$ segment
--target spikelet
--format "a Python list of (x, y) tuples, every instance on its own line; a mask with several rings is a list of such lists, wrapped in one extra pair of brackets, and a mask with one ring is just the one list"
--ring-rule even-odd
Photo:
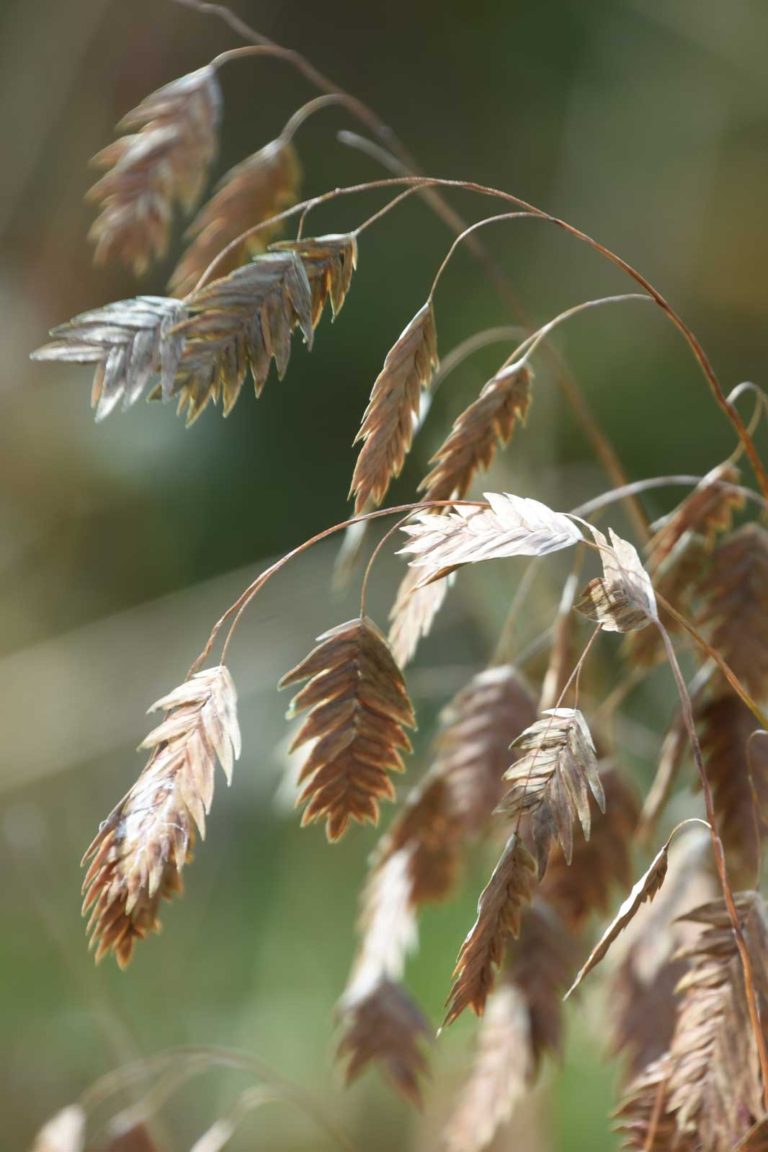
[(414, 911), (413, 845), (407, 840), (381, 856), (368, 879), (363, 895), (359, 928), (361, 941), (346, 989), (337, 1007), (337, 1017), (343, 1029), (337, 1055), (348, 1060), (345, 1071), (348, 1083), (372, 1062), (380, 1065), (398, 1090), (415, 1103), (420, 1103), (419, 1080), (426, 1071), (427, 1062), (422, 1043), (432, 1033), (426, 1019), (400, 983), (408, 954), (416, 947), (417, 933)]
[(611, 946), (632, 921), (644, 903), (652, 901), (660, 889), (667, 874), (669, 846), (669, 839), (657, 853), (644, 873), (634, 886), (609, 925), (605, 930), (577, 974), (574, 981), (563, 998), (568, 999), (579, 986), (588, 973), (592, 971), (606, 955)]
[(363, 442), (352, 477), (350, 496), (355, 495), (355, 510), (358, 514), (369, 499), (379, 506), (386, 494), (391, 479), (399, 475), (411, 445), (422, 393), (429, 388), (434, 370), (437, 366), (437, 339), (433, 306), (429, 300), (408, 324), (386, 356), (383, 368), (376, 380), (355, 443)]
[(396, 982), (383, 978), (365, 991), (357, 990), (344, 995), (337, 1010), (344, 1029), (338, 1049), (338, 1058), (346, 1060), (345, 1075), (347, 1083), (352, 1082), (372, 1061), (382, 1067), (398, 1091), (417, 1106), (421, 1103), (420, 1081), (428, 1067), (423, 1045), (432, 1036), (432, 1030), (426, 1017), (405, 990)]
[(479, 1031), (472, 1069), (445, 1128), (445, 1143), (450, 1152), (480, 1152), (490, 1144), (499, 1128), (510, 1120), (516, 1106), (528, 1091), (532, 1077), (529, 1012), (523, 992), (504, 977), (490, 994)]
[(121, 968), (129, 962), (135, 941), (158, 929), (158, 911), (161, 900), (181, 891), (181, 869), (190, 858), (196, 831), (204, 838), (205, 820), (212, 801), (216, 761), (220, 762), (229, 783), (240, 745), (235, 689), (226, 666), (220, 666), (202, 671), (151, 707), (167, 712), (165, 720), (147, 736), (140, 747), (150, 750), (150, 760), (134, 785), (101, 826), (83, 860), (90, 863), (84, 882), (84, 914), (90, 910), (89, 930), (97, 961), (112, 950)]
[(576, 709), (549, 709), (516, 740), (515, 749), (523, 755), (505, 772), (506, 790), (499, 808), (513, 820), (525, 816), (529, 817), (540, 877), (544, 874), (552, 842), (557, 838), (567, 862), (571, 862), (573, 854), (573, 824), (578, 818), (586, 840), (590, 837), (591, 817), (589, 794), (590, 789), (601, 810), (605, 810), (605, 799), (598, 771), (594, 745), (583, 715)]
[(729, 873), (736, 886), (753, 883), (759, 871), (762, 843), (768, 833), (768, 736), (759, 733), (755, 719), (743, 703), (723, 684), (723, 689), (698, 710), (697, 721), (707, 777), (711, 786), (720, 835), (723, 841)]
[(143, 395), (152, 379), (161, 376), (166, 393), (170, 388), (181, 351), (181, 340), (171, 332), (185, 314), (180, 302), (171, 298), (144, 296), (118, 302), (81, 314), (70, 321), (51, 330), (52, 341), (32, 353), (32, 360), (70, 363), (92, 363), (96, 365), (92, 389), (91, 402), (96, 411), (96, 421), (101, 421), (121, 403), (124, 411)]
[(689, 965), (677, 954), (682, 947), (692, 942), (695, 932), (693, 925), (681, 919), (688, 911), (716, 896), (716, 885), (709, 861), (709, 836), (703, 828), (688, 831), (673, 849), (673, 866), (662, 890), (654, 902), (641, 910), (617, 946), (618, 961), (611, 979), (609, 995), (611, 1010), (608, 1020), (611, 1037), (611, 1053), (624, 1055), (626, 1072), (634, 1078), (667, 1051), (672, 1038), (677, 1008), (675, 989)]
[(656, 572), (662, 563), (688, 534), (693, 533), (704, 539), (709, 548), (713, 545), (718, 534), (725, 532), (730, 528), (734, 512), (742, 508), (745, 502), (743, 494), (733, 489), (740, 481), (740, 471), (729, 461), (711, 470), (678, 506), (667, 516), (654, 526), (656, 530), (647, 547), (648, 565), (652, 573)]
[[(200, 211), (185, 234), (190, 244), (173, 273), (169, 283), (171, 290), (181, 297), (193, 290), (202, 275), (216, 256), (239, 236), (255, 226), (270, 219), (296, 202), (301, 179), (301, 168), (296, 150), (291, 142), (278, 137), (232, 168), (219, 182), (211, 198)], [(255, 254), (263, 252), (280, 227), (279, 223), (273, 226), (267, 226), (248, 236), (217, 265), (217, 275), (222, 276), (233, 270)]]
[(221, 399), (224, 415), (231, 411), (250, 371), (257, 397), (261, 394), (274, 358), (280, 380), (284, 376), (289, 362), (292, 330), (299, 325), (310, 347), (313, 336), (311, 316), (311, 289), (301, 260), (292, 252), (264, 254), (248, 264), (194, 292), (186, 301), (187, 318), (173, 330), (183, 341), (183, 349), (172, 391), (178, 398), (180, 411), (186, 409), (188, 424), (196, 419), (209, 402)]
[(190, 212), (202, 192), (216, 150), (221, 98), (215, 69), (210, 65), (179, 78), (149, 95), (120, 121), (119, 129), (136, 130), (117, 139), (93, 158), (94, 165), (107, 171), (90, 190), (87, 197), (99, 206), (100, 213), (89, 233), (95, 244), (97, 261), (103, 262), (115, 257), (132, 267), (136, 275), (144, 272), (153, 260), (166, 254), (173, 211), (177, 205)]
[(343, 233), (281, 242), (271, 245), (271, 251), (296, 253), (302, 261), (311, 288), (311, 320), (313, 328), (318, 325), (327, 302), (330, 301), (333, 319), (337, 316), (344, 304), (358, 260), (358, 248), (355, 233)]
[[(663, 606), (662, 601), (667, 601), (678, 611), (687, 616), (691, 616), (697, 588), (710, 562), (710, 551), (705, 537), (692, 533), (686, 533), (663, 559), (653, 573), (653, 584), (659, 603), (659, 618), (668, 633), (678, 632), (680, 627), (676, 620)], [(664, 644), (657, 628), (646, 628), (626, 635), (624, 645), (624, 655), (629, 664), (647, 668), (665, 658)]]
[(562, 1013), (561, 994), (575, 966), (574, 944), (558, 917), (545, 903), (536, 900), (525, 913), (519, 938), (511, 947), (497, 985), (489, 997), (478, 1035), (477, 1048), (471, 1073), (445, 1129), (446, 1145), (453, 1152), (481, 1152), (491, 1141), (499, 1128), (510, 1120), (519, 1101), (525, 1097), (538, 1074), (544, 1052), (560, 1053), (562, 1040)]
[(467, 834), (474, 837), (484, 830), (501, 796), (503, 775), (516, 753), (510, 746), (535, 719), (535, 705), (529, 690), (514, 665), (496, 665), (477, 674), (457, 694), (442, 713), (431, 772), (445, 779), (449, 785), (452, 808), (459, 816)]
[(524, 423), (530, 406), (532, 373), (527, 366), (512, 369), (502, 368), (483, 388), (479, 396), (455, 421), (451, 432), (430, 462), (434, 467), (421, 483), (419, 489), (427, 500), (441, 500), (464, 496), (468, 491), (475, 473), (490, 466), (496, 451), (497, 443), (506, 444), (510, 439), (518, 422)]
[(694, 1137), (681, 1136), (676, 1127), (674, 1119), (667, 1111), (671, 1063), (667, 1052), (651, 1063), (633, 1080), (624, 1093), (618, 1113), (618, 1128), (624, 1135), (623, 1149), (635, 1149), (639, 1152), (701, 1152), (702, 1147)]
[(290, 716), (310, 710), (292, 746), (296, 749), (310, 740), (314, 742), (299, 778), (305, 787), (297, 803), (306, 804), (302, 824), (325, 818), (328, 838), (336, 841), (344, 832), (350, 819), (377, 823), (379, 800), (395, 795), (388, 772), (404, 770), (400, 750), (411, 750), (404, 728), (416, 723), (403, 678), (378, 628), (367, 618), (357, 618), (339, 626), (324, 634), (308, 657), (282, 678), (281, 687), (308, 681), (292, 701)]
[(601, 780), (605, 797), (605, 811), (593, 810), (590, 841), (578, 839), (574, 842), (572, 862), (568, 864), (559, 845), (554, 847), (540, 890), (542, 896), (556, 910), (572, 933), (580, 933), (594, 912), (606, 913), (609, 909), (614, 885), (626, 889), (631, 883), (631, 868), (630, 849), (638, 817), (638, 805), (635, 795), (615, 768), (602, 768)]
[(53, 1116), (38, 1132), (31, 1147), (31, 1152), (85, 1152), (86, 1116), (84, 1111), (80, 1105), (69, 1105)]
[(519, 556), (543, 556), (583, 541), (582, 533), (576, 524), (565, 515), (554, 511), (538, 501), (509, 494), (485, 493), (488, 507), (478, 509), (458, 506), (439, 517), (423, 511), (402, 528), (410, 539), (400, 552), (413, 555), (410, 565), (421, 571), (421, 582), (425, 584), (441, 578), (462, 565), (495, 558)]
[[(722, 899), (690, 912), (687, 918), (704, 927), (694, 945), (682, 952), (690, 967), (679, 986), (680, 1009), (670, 1049), (668, 1111), (674, 1115), (678, 1133), (683, 1136), (695, 1136), (704, 1152), (722, 1152), (733, 1147), (763, 1113), (759, 1066), (747, 1010), (741, 967), (728, 914)], [(754, 971), (759, 1009), (763, 1020), (768, 1009), (768, 935), (762, 898), (755, 892), (745, 892), (736, 897), (740, 923)]]
[(599, 547), (604, 575), (589, 582), (575, 606), (577, 610), (590, 619), (598, 623), (603, 630), (622, 633), (639, 630), (659, 619), (653, 587), (634, 547), (609, 528), (610, 545), (602, 533), (592, 527), (592, 532)]
[(489, 881), (479, 898), (476, 921), (462, 945), (454, 971), (454, 980), (448, 1002), (445, 1024), (451, 1023), (468, 1007), (481, 1016), (495, 978), (495, 971), (502, 962), (508, 939), (519, 935), (524, 908), (530, 902), (536, 875), (536, 862), (515, 833), (510, 837)]
[(501, 792), (501, 779), (510, 759), (509, 745), (536, 715), (533, 700), (513, 666), (501, 665), (476, 674), (443, 711), (429, 772), (413, 790), (378, 847), (373, 860), (373, 878), (396, 853), (409, 852), (410, 900), (414, 906), (443, 899), (453, 890), (467, 841), (485, 831)]
[(704, 577), (701, 591), (706, 599), (699, 619), (709, 632), (711, 642), (752, 696), (759, 699), (768, 693), (768, 529), (753, 522), (738, 529), (720, 542), (714, 553), (711, 567)]
[(452, 581), (451, 576), (421, 586), (421, 572), (409, 566), (398, 587), (395, 600), (389, 615), (390, 625), (388, 640), (394, 656), (402, 669), (414, 658), (420, 640), (429, 634), (436, 616), (444, 602)]
[[(690, 609), (692, 599), (708, 566), (711, 552), (718, 534), (728, 531), (735, 511), (744, 505), (744, 497), (734, 489), (740, 478), (739, 470), (727, 461), (711, 471), (674, 511), (656, 525), (656, 532), (647, 545), (647, 567), (659, 596), (686, 615)], [(656, 629), (645, 629), (642, 635), (633, 634), (628, 637), (626, 645), (627, 658), (633, 663), (648, 666), (664, 656), (664, 650), (660, 635)], [(660, 618), (666, 629), (671, 632), (678, 630), (678, 625), (672, 616), (661, 607)]]
[(460, 814), (455, 805), (451, 782), (441, 774), (431, 771), (412, 791), (374, 853), (371, 876), (366, 887), (367, 899), (374, 898), (380, 876), (394, 858), (404, 857), (407, 861), (409, 902), (412, 907), (445, 899), (454, 890), (460, 870), (465, 829)]

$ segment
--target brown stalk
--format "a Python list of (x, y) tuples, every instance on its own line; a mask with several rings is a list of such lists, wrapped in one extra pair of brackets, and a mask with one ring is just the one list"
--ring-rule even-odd
[[(295, 207), (245, 233), (238, 240), (239, 244), (253, 231), (310, 207), (317, 206), (339, 196), (386, 187), (409, 186), (416, 188), (456, 188), (503, 200), (544, 221), (554, 224), (576, 239), (586, 244), (637, 283), (667, 316), (684, 338), (709, 384), (717, 403), (734, 428), (749, 460), (763, 496), (768, 499), (768, 477), (748, 429), (739, 412), (723, 391), (718, 378), (702, 346), (693, 332), (662, 294), (636, 269), (619, 255), (576, 227), (512, 194), (474, 182), (431, 177), (396, 177), (333, 190)], [(219, 258), (223, 259), (227, 252), (225, 247)]]
[[(226, 6), (198, 0), (173, 0), (184, 7), (220, 18), (239, 35), (290, 63), (320, 90), (329, 94), (339, 93), (348, 99), (348, 107), (374, 134), (389, 152), (393, 152), (407, 170), (419, 172), (413, 158), (391, 130), (369, 107), (334, 84), (297, 51), (286, 49), (261, 35), (230, 11)], [(764, 496), (768, 497), (768, 479), (748, 430), (733, 403), (725, 395), (710, 363), (696, 337), (660, 293), (625, 261), (578, 230), (555, 218), (550, 218), (575, 236), (585, 241), (635, 279), (670, 317), (686, 339), (712, 389), (718, 404), (733, 425), (745, 450)], [(624, 473), (612, 446), (594, 418), (574, 378), (565, 369), (554, 353), (559, 381), (579, 421), (613, 482), (624, 483)], [(471, 246), (515, 310), (520, 311), (504, 276), (500, 274), (484, 248), (472, 236)], [(464, 222), (444, 200), (433, 192), (429, 200), (440, 216), (457, 232), (463, 230)], [(632, 515), (642, 535), (647, 533), (646, 520), (639, 506), (629, 495)], [(525, 202), (509, 198), (522, 207), (538, 212)]]

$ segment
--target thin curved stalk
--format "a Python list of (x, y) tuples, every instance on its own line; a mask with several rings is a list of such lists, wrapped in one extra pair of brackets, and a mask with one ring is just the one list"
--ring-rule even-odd
[[(334, 83), (297, 51), (285, 48), (259, 33), (225, 6), (201, 0), (172, 0), (183, 7), (221, 19), (238, 35), (269, 54), (291, 65), (322, 93), (342, 95), (348, 110), (377, 138), (382, 155), (394, 161), (405, 174), (419, 174), (419, 167), (414, 158), (389, 126), (367, 105)], [(596, 420), (574, 376), (556, 352), (552, 351), (550, 356), (556, 370), (558, 382), (581, 428), (614, 486), (626, 482), (626, 475), (613, 445)], [(507, 276), (497, 265), (483, 244), (474, 236), (467, 241), (471, 251), (481, 264), (500, 295), (524, 324), (525, 317)], [(425, 200), (444, 223), (457, 234), (465, 228), (465, 221), (435, 189), (424, 189), (423, 194)], [(639, 503), (630, 498), (628, 504), (631, 516), (642, 537), (649, 536), (648, 526)]]

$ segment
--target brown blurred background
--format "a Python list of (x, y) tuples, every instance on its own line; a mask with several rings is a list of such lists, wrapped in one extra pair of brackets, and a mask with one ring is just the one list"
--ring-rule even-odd
[[(271, 381), (259, 403), (246, 392), (227, 422), (212, 409), (188, 432), (170, 408), (140, 405), (95, 427), (88, 408), (89, 370), (28, 363), (50, 326), (83, 310), (140, 291), (161, 293), (172, 262), (137, 283), (122, 269), (93, 270), (88, 242), (88, 159), (112, 138), (114, 122), (148, 92), (238, 42), (222, 23), (163, 0), (0, 0), (0, 196), (2, 353), (0, 384), (0, 1146), (23, 1150), (40, 1122), (116, 1063), (178, 1044), (229, 1044), (255, 1053), (317, 1097), (362, 1149), (435, 1148), (446, 1100), (467, 1062), (473, 1026), (465, 1020), (438, 1044), (436, 1086), (421, 1120), (369, 1076), (345, 1094), (332, 1065), (332, 1012), (351, 957), (356, 894), (375, 834), (357, 830), (333, 850), (274, 800), (285, 758), (284, 700), (273, 686), (319, 631), (353, 615), (356, 589), (338, 599), (329, 590), (332, 548), (294, 565), (257, 600), (232, 652), (246, 748), (230, 793), (220, 784), (206, 842), (188, 873), (186, 899), (165, 910), (166, 933), (141, 947), (127, 973), (91, 965), (79, 916), (80, 856), (98, 825), (141, 767), (133, 749), (146, 732), (145, 706), (180, 680), (214, 620), (263, 561), (345, 515), (354, 431), (386, 350), (422, 301), (451, 236), (415, 199), (366, 234), (351, 296), (337, 325), (323, 324), (311, 357), (297, 345), (286, 381)], [(764, 195), (768, 179), (768, 7), (760, 0), (593, 0), (392, 1), (385, 5), (339, 0), (237, 0), (237, 11), (262, 32), (301, 51), (390, 122), (430, 174), (470, 178), (508, 189), (569, 219), (633, 261), (668, 295), (702, 338), (726, 386), (764, 377), (768, 250)], [(655, 309), (630, 306), (587, 314), (560, 332), (556, 339), (633, 479), (661, 472), (704, 472), (732, 451), (733, 441), (681, 339)], [(432, 716), (452, 691), (486, 660), (518, 572), (503, 568), (462, 582), (408, 680), (423, 720), (412, 774), (422, 769)], [(499, 462), (489, 485), (569, 505), (605, 484), (550, 375), (541, 364), (529, 427)], [(580, 299), (628, 289), (626, 281), (582, 245), (538, 223), (524, 222), (485, 233), (528, 312), (541, 322)], [(602, 1061), (598, 1003), (587, 996), (575, 1010), (564, 1077), (541, 1108), (541, 1148), (610, 1150), (611, 1071)], [(225, 116), (217, 174), (274, 137), (292, 111), (315, 93), (300, 76), (275, 61), (240, 61), (224, 70)], [(456, 906), (428, 913), (411, 983), (436, 1021), (488, 861), (481, 854)], [(439, 290), (438, 321), (442, 354), (478, 328), (509, 322), (509, 316), (467, 252), (460, 252)], [(341, 109), (320, 113), (298, 136), (307, 193), (380, 176), (375, 163), (336, 142), (339, 128), (358, 128)], [(442, 432), (501, 359), (498, 347), (475, 357), (445, 386), (394, 496), (408, 498)], [(216, 1072), (180, 1092), (164, 1114), (170, 1148), (185, 1150), (245, 1083), (233, 1073)], [(245, 1125), (231, 1147), (297, 1150), (331, 1146), (310, 1122), (292, 1110), (264, 1109)], [(318, 211), (313, 228), (338, 231), (356, 224), (380, 202), (369, 198)], [(373, 613), (383, 624), (397, 569), (385, 560), (373, 592)], [(518, 1129), (500, 1148), (538, 1146)], [(488, 209), (465, 196), (455, 202), (470, 217)], [(632, 753), (640, 771), (651, 750), (640, 741)]]

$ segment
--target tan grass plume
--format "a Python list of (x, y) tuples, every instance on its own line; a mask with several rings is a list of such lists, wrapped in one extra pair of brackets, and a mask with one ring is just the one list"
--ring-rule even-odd
[(209, 64), (153, 92), (123, 118), (118, 127), (128, 131), (96, 155), (92, 164), (106, 172), (89, 191), (88, 198), (99, 206), (99, 215), (89, 233), (96, 246), (96, 258), (100, 263), (116, 257), (141, 275), (154, 260), (165, 255), (175, 206), (189, 212), (202, 194), (210, 165), (216, 153), (221, 104), (220, 90), (215, 68)]
[(412, 441), (415, 423), (418, 416), (422, 392), (429, 388), (434, 370), (438, 365), (436, 328), (433, 306), (429, 300), (408, 324), (386, 356), (383, 368), (376, 380), (355, 443), (363, 442), (354, 470), (350, 494), (355, 496), (355, 510), (359, 513), (370, 498), (377, 505), (382, 502), (392, 479), (400, 474)]
[(151, 710), (165, 710), (166, 718), (143, 741), (141, 747), (150, 750), (150, 760), (131, 789), (103, 823), (83, 859), (89, 865), (83, 885), (83, 913), (91, 912), (88, 927), (97, 961), (111, 951), (122, 968), (129, 962), (136, 941), (157, 930), (160, 902), (181, 890), (181, 871), (190, 858), (196, 832), (205, 837), (205, 817), (212, 803), (215, 767), (218, 760), (230, 782), (234, 760), (240, 755), (240, 734), (237, 720), (235, 689), (227, 668), (218, 666), (200, 672), (153, 705)]
[(320, 636), (317, 647), (281, 680), (281, 688), (308, 681), (292, 700), (290, 715), (308, 712), (292, 747), (313, 743), (299, 779), (305, 785), (298, 802), (305, 805), (302, 824), (325, 818), (328, 838), (335, 841), (343, 834), (350, 820), (377, 823), (380, 799), (391, 799), (395, 793), (388, 773), (404, 771), (401, 750), (411, 750), (404, 728), (414, 727), (415, 719), (403, 678), (380, 630), (366, 617), (353, 619)]
[[(212, 196), (199, 212), (185, 234), (190, 243), (171, 276), (170, 289), (182, 297), (192, 290), (215, 257), (244, 233), (277, 215), (297, 201), (301, 178), (301, 166), (295, 149), (291, 141), (278, 138), (236, 165), (221, 178)], [(264, 251), (281, 227), (279, 223), (250, 233), (217, 264), (217, 272), (220, 277), (233, 270), (254, 255)]]

